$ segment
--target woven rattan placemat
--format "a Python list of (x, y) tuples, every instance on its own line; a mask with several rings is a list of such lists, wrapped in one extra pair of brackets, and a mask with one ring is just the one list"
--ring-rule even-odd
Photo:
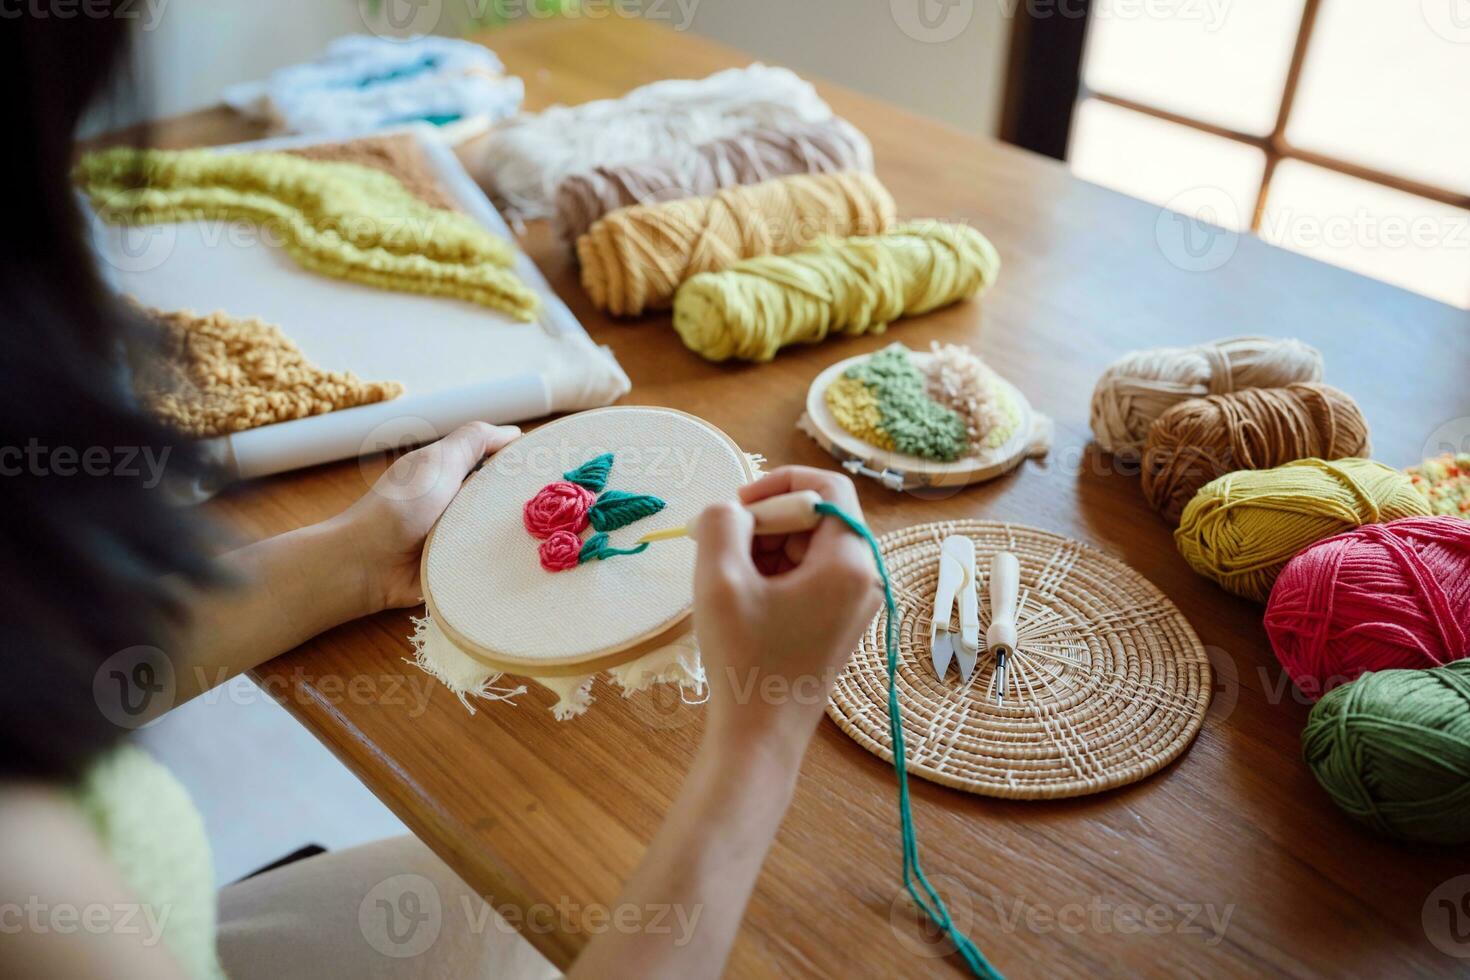
[[(977, 794), (1017, 799), (1061, 798), (1106, 790), (1147, 777), (1180, 755), (1199, 730), (1211, 699), (1212, 679), (1206, 652), (1183, 615), (1159, 590), (1125, 564), (1073, 539), (1030, 527), (982, 520), (920, 524), (879, 538), (899, 609), (897, 684), (909, 773)], [(996, 705), (993, 660), (984, 650), (969, 683), (962, 685), (954, 666), (942, 682), (931, 667), (929, 638), (941, 540), (951, 534), (967, 534), (975, 543), (980, 594), (982, 646), (988, 620), (988, 578), (991, 555), (1002, 549), (1014, 553), (1021, 564), (1017, 653), (1009, 659), (1006, 703)], [(881, 612), (834, 688), (827, 712), (860, 745), (891, 762), (884, 625)]]

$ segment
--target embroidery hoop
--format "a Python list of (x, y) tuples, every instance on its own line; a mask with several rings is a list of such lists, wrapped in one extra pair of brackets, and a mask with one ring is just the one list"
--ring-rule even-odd
[[(612, 407), (577, 413), (540, 426), (494, 455), (467, 481), (428, 536), (421, 561), (421, 579), (430, 619), (457, 650), (492, 671), (530, 678), (581, 678), (624, 665), (685, 638), (691, 631), (693, 548), (681, 541), (658, 545), (641, 555), (615, 557), (556, 574), (539, 566), (536, 541), (521, 525), (521, 508), (540, 487), (603, 451), (615, 453), (608, 488), (656, 492), (670, 504), (658, 517), (657, 526), (684, 524), (710, 503), (731, 498), (757, 474), (750, 458), (727, 434), (693, 415), (665, 408)], [(685, 485), (660, 484), (655, 456), (680, 453), (699, 462)], [(563, 652), (554, 639), (531, 656), (538, 630), (557, 638), (571, 634), (604, 639)], [(641, 522), (615, 532), (614, 541), (625, 545), (647, 530)], [(628, 628), (607, 614), (614, 607), (633, 614), (640, 628)], [(557, 615), (536, 617), (536, 609), (555, 608)], [(474, 606), (494, 605), (494, 620)], [(656, 588), (653, 596), (639, 596), (640, 586)]]
[[(1054, 422), (1047, 416), (1034, 410), (1022, 392), (993, 371), (994, 381), (1005, 390), (1018, 408), (1019, 421), (1010, 438), (1003, 445), (948, 463), (885, 450), (860, 439), (841, 428), (825, 402), (825, 391), (844, 371), (871, 356), (866, 353), (834, 363), (820, 373), (808, 390), (805, 411), (796, 425), (853, 474), (867, 476), (894, 490), (959, 486), (988, 480), (1008, 472), (1027, 458), (1044, 456), (1050, 449)], [(934, 355), (928, 352), (910, 351), (910, 357), (921, 370), (927, 367)]]

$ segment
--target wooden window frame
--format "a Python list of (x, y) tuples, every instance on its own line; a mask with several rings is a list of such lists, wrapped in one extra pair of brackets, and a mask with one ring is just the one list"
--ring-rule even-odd
[[(1286, 132), (1304, 64), (1322, 0), (1305, 0), (1275, 125), (1265, 137), (1246, 133), (1086, 87), (1081, 74), (1085, 24), (1067, 23), (1069, 18), (1034, 18), (1024, 13), (1028, 5), (1021, 4), (1013, 27), (1001, 138), (1062, 160), (1076, 106), (1089, 98), (1257, 148), (1265, 155), (1265, 166), (1251, 221), (1251, 230), (1259, 233), (1274, 173), (1282, 160), (1294, 160), (1463, 209), (1470, 209), (1470, 195), (1411, 179), (1296, 146), (1287, 141)], [(1057, 84), (1071, 80), (1072, 94), (1065, 104), (1056, 91)], [(1059, 68), (1057, 58), (1074, 59)]]

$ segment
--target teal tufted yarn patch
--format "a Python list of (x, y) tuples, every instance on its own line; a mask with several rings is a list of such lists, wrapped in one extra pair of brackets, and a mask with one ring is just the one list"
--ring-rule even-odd
[(602, 491), (607, 484), (614, 461), (614, 454), (604, 453), (563, 474), (563, 479), (584, 487), (596, 493)]

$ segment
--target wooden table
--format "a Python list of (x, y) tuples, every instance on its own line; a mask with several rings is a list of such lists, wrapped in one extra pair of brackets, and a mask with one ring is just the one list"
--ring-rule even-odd
[[(1211, 716), (1194, 746), (1176, 763), (1143, 783), (1089, 798), (1050, 803), (997, 802), (914, 781), (913, 804), (925, 863), (993, 962), (1015, 976), (1157, 973), (1208, 975), (1446, 973), (1467, 967), (1430, 946), (1420, 919), (1427, 896), (1441, 881), (1470, 868), (1466, 852), (1403, 846), (1370, 836), (1335, 810), (1300, 760), (1298, 737), (1308, 713), (1273, 658), (1261, 626), (1261, 610), (1191, 573), (1132, 477), (1089, 446), (1087, 399), (1103, 366), (1130, 349), (1250, 333), (1296, 335), (1324, 351), (1330, 381), (1355, 395), (1370, 420), (1377, 457), (1396, 466), (1411, 464), (1440, 423), (1470, 416), (1470, 315), (1245, 238), (1222, 268), (1194, 273), (1171, 264), (1158, 243), (1159, 209), (1076, 180), (1055, 163), (958, 131), (826, 84), (821, 92), (873, 140), (880, 174), (904, 214), (971, 222), (994, 240), (1005, 262), (998, 286), (980, 302), (900, 324), (892, 334), (788, 351), (768, 366), (710, 365), (682, 348), (664, 316), (616, 324), (593, 312), (547, 228), (533, 226), (523, 242), (598, 342), (611, 346), (635, 383), (627, 403), (672, 406), (704, 417), (774, 463), (832, 464), (794, 425), (809, 383), (824, 365), (897, 339), (922, 348), (932, 339), (970, 343), (1058, 422), (1056, 446), (1049, 460), (944, 499), (922, 500), (862, 484), (863, 505), (877, 531), (941, 518), (984, 517), (1027, 523), (1080, 538), (1127, 561), (1173, 598), (1215, 654), (1220, 682)], [(586, 941), (579, 911), (613, 902), (674, 794), (700, 735), (700, 712), (603, 693), (593, 711), (571, 724), (553, 722), (544, 691), (470, 715), (441, 688), (418, 717), (401, 695), (409, 613), (395, 611), (342, 627), (262, 667), (258, 677), (405, 822), (497, 906), (533, 910), (532, 942), (564, 967)], [(894, 773), (825, 719), (806, 760), (798, 793), (764, 869), (731, 962), (731, 975), (956, 975), (958, 960), (916, 956), (903, 943), (918, 936), (900, 895)], [(663, 77), (696, 76), (751, 60), (707, 41), (637, 21), (615, 18), (527, 23), (485, 37), (527, 86), (528, 108), (609, 96)], [(249, 539), (332, 515), (366, 490), (381, 461), (329, 465), (232, 489), (210, 507)], [(236, 141), (258, 134), (222, 110), (174, 121), (154, 134), (166, 145)]]

